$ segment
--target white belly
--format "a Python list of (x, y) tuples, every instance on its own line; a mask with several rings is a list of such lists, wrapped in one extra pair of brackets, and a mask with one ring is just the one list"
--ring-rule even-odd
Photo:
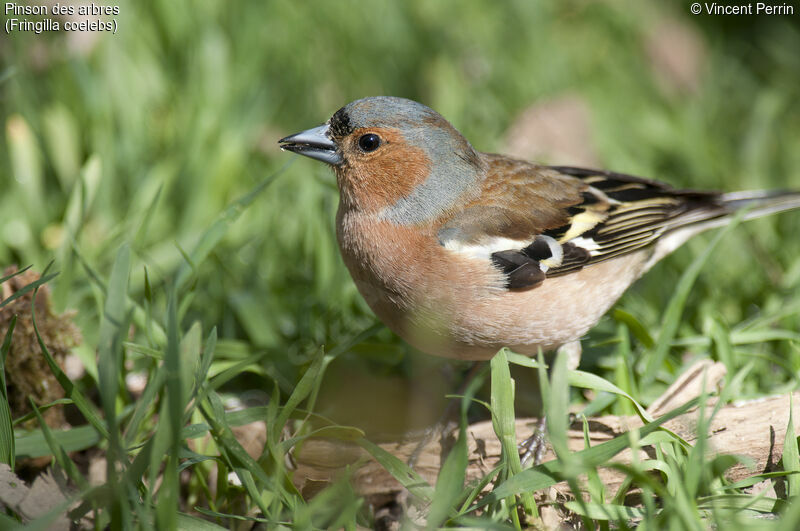
[(640, 252), (599, 263), (564, 276), (547, 279), (539, 286), (525, 291), (511, 291), (494, 286), (470, 284), (467, 278), (453, 281), (450, 288), (434, 298), (432, 291), (413, 294), (408, 300), (425, 301), (414, 304), (396, 294), (387, 292), (366, 280), (357, 280), (356, 285), (371, 308), (385, 324), (413, 346), (429, 354), (468, 360), (490, 359), (504, 345), (522, 354), (536, 355), (539, 349), (551, 351), (564, 344), (578, 340), (590, 330), (634, 281), (646, 270), (649, 251)]

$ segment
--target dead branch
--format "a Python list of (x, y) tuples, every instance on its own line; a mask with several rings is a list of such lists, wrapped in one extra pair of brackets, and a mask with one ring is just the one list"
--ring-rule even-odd
[[(790, 394), (725, 405), (714, 418), (709, 429), (708, 446), (713, 454), (734, 454), (747, 457), (754, 465), (750, 468), (740, 464), (728, 470), (727, 477), (734, 481), (758, 473), (775, 469), (782, 453), (785, 431), (788, 423)], [(332, 482), (345, 468), (359, 460), (365, 461), (351, 477), (356, 491), (372, 500), (388, 499), (403, 489), (397, 481), (356, 444), (329, 439), (315, 439), (306, 442), (295, 455), (297, 466), (293, 481), (305, 496), (311, 496)], [(655, 417), (700, 395), (704, 386), (709, 391), (713, 390), (725, 375), (724, 366), (704, 361), (683, 374), (649, 410)], [(467, 480), (481, 478), (499, 462), (500, 444), (489, 421), (474, 423), (468, 427), (469, 464), (467, 472)], [(638, 417), (603, 416), (589, 419), (591, 445), (596, 445), (643, 425)], [(434, 485), (441, 463), (442, 446), (440, 440), (432, 440), (423, 449), (414, 469), (425, 479)], [(664, 425), (691, 443), (697, 439), (696, 428), (700, 408), (695, 408)], [(418, 438), (380, 444), (380, 446), (405, 462), (420, 442)], [(623, 480), (624, 475), (609, 468), (600, 468), (599, 475), (609, 494), (614, 494)], [(577, 452), (584, 448), (583, 426), (577, 421), (569, 430), (569, 447)], [(526, 438), (539, 420), (535, 418), (517, 419), (516, 432), (520, 443)], [(627, 450), (615, 457), (614, 462), (631, 463), (631, 451)], [(800, 411), (800, 392), (791, 395), (796, 411)], [(639, 459), (650, 459), (652, 448), (645, 448), (640, 452)], [(710, 414), (717, 398), (711, 398), (706, 405), (706, 415)], [(543, 461), (555, 458), (549, 449)]]

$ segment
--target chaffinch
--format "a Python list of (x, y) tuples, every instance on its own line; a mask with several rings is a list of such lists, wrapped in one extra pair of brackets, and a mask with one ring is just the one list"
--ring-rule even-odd
[(479, 152), (442, 116), (420, 103), (398, 97), (371, 97), (355, 101), (338, 110), (325, 124), (279, 140), (281, 148), (328, 163), (334, 170), (341, 196), (337, 217), (337, 235), (342, 255), (359, 291), (379, 318), (392, 330), (420, 350), (435, 355), (474, 360), (490, 359), (502, 346), (529, 355), (566, 346), (579, 355), (579, 341), (637, 278), (692, 236), (704, 230), (726, 224), (736, 210), (748, 206), (747, 219), (800, 207), (800, 191), (767, 191), (724, 193), (674, 189), (663, 183), (611, 172), (556, 166), (545, 166), (500, 155)]

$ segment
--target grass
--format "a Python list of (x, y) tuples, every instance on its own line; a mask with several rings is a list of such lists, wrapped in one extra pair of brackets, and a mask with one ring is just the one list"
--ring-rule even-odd
[[(337, 197), (333, 176), (320, 165), (277, 151), (277, 138), (320, 123), (347, 101), (367, 95), (388, 94), (417, 98), (444, 114), (479, 150), (504, 151), (506, 130), (527, 106), (571, 94), (589, 108), (590, 146), (604, 168), (662, 179), (677, 186), (715, 189), (800, 188), (800, 58), (800, 28), (795, 17), (691, 17), (684, 3), (509, 2), (297, 3), (151, 1), (122, 4), (117, 35), (14, 34), (0, 47), (0, 112), (5, 128), (5, 147), (0, 152), (0, 265), (21, 264), (45, 272), (40, 283), (0, 301), (0, 310), (47, 284), (55, 310), (73, 309), (84, 343), (72, 349), (85, 367), (85, 375), (70, 380), (43, 345), (39, 347), (65, 397), (52, 407), (78, 411), (80, 422), (64, 430), (39, 421), (52, 405), (38, 402), (29, 414), (0, 407), (0, 460), (18, 468), (28, 458), (48, 455), (76, 489), (74, 517), (89, 515), (97, 528), (195, 528), (201, 524), (235, 529), (258, 517), (268, 526), (349, 527), (374, 525), (375, 514), (344, 480), (308, 502), (293, 488), (285, 457), (314, 432), (358, 442), (430, 507), (428, 525), (524, 526), (517, 503), (531, 513), (538, 510), (526, 493), (563, 478), (573, 485), (584, 476), (588, 497), (566, 505), (588, 527), (700, 528), (712, 526), (795, 527), (800, 517), (796, 475), (786, 475), (787, 494), (776, 501), (750, 494), (746, 483), (731, 486), (722, 475), (730, 461), (706, 460), (701, 436), (693, 447), (645, 427), (638, 434), (531, 469), (521, 469), (512, 450), (511, 419), (534, 411), (536, 371), (512, 354), (494, 359), (486, 385), (468, 391), (461, 419), (491, 418), (506, 445), (503, 465), (486, 479), (494, 494), (479, 498), (480, 484), (463, 485), (464, 429), (436, 484), (428, 484), (375, 444), (382, 432), (397, 433), (437, 418), (437, 401), (455, 388), (447, 374), (463, 368), (416, 352), (380, 325), (360, 298), (339, 256), (333, 229)], [(554, 423), (571, 407), (593, 413), (634, 414), (650, 403), (695, 359), (711, 358), (727, 365), (726, 397), (757, 397), (796, 389), (800, 364), (800, 250), (796, 212), (697, 237), (638, 282), (584, 342), (583, 374), (554, 369), (546, 409)], [(646, 503), (628, 507), (623, 496), (606, 499), (593, 472), (620, 448), (655, 443), (656, 459), (634, 463), (624, 470)], [(650, 51), (669, 20), (690, 31), (701, 46), (678, 57), (699, 64), (686, 84), (676, 83)], [(267, 423), (264, 453), (252, 459), (233, 434), (236, 427), (256, 419)], [(95, 450), (106, 456), (107, 482), (91, 485), (80, 456)], [(0, 331), (3, 359), (26, 331), (12, 321)], [(786, 444), (784, 470), (797, 471), (796, 444)], [(148, 382), (138, 397), (128, 391), (126, 381), (137, 374)], [(225, 411), (234, 397), (246, 403), (240, 411)], [(559, 447), (559, 426), (551, 426), (553, 445)], [(19, 515), (7, 511), (2, 522), (16, 522)], [(754, 519), (755, 514), (779, 514), (775, 520)]]

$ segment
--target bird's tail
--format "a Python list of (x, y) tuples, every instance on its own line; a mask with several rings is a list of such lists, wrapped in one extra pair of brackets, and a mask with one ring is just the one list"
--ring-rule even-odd
[(715, 207), (704, 206), (694, 209), (675, 219), (674, 225), (668, 227), (665, 234), (660, 240), (645, 270), (662, 258), (673, 251), (693, 236), (707, 230), (727, 225), (734, 214), (743, 209), (747, 209), (742, 220), (749, 220), (781, 212), (800, 208), (800, 191), (784, 190), (775, 191), (747, 191), (722, 194), (718, 196)]
[(680, 231), (693, 235), (706, 230), (724, 226), (728, 224), (732, 216), (742, 209), (746, 209), (742, 220), (749, 220), (784, 211), (800, 208), (800, 191), (785, 190), (757, 191), (745, 191), (726, 193), (715, 196), (713, 202), (706, 200), (700, 202), (686, 212), (672, 220), (671, 224), (667, 224), (667, 232)]
[(747, 191), (722, 194), (721, 200), (724, 207), (731, 213), (745, 208), (750, 209), (744, 214), (744, 219), (748, 220), (789, 210), (800, 208), (800, 191), (784, 190), (776, 191)]

